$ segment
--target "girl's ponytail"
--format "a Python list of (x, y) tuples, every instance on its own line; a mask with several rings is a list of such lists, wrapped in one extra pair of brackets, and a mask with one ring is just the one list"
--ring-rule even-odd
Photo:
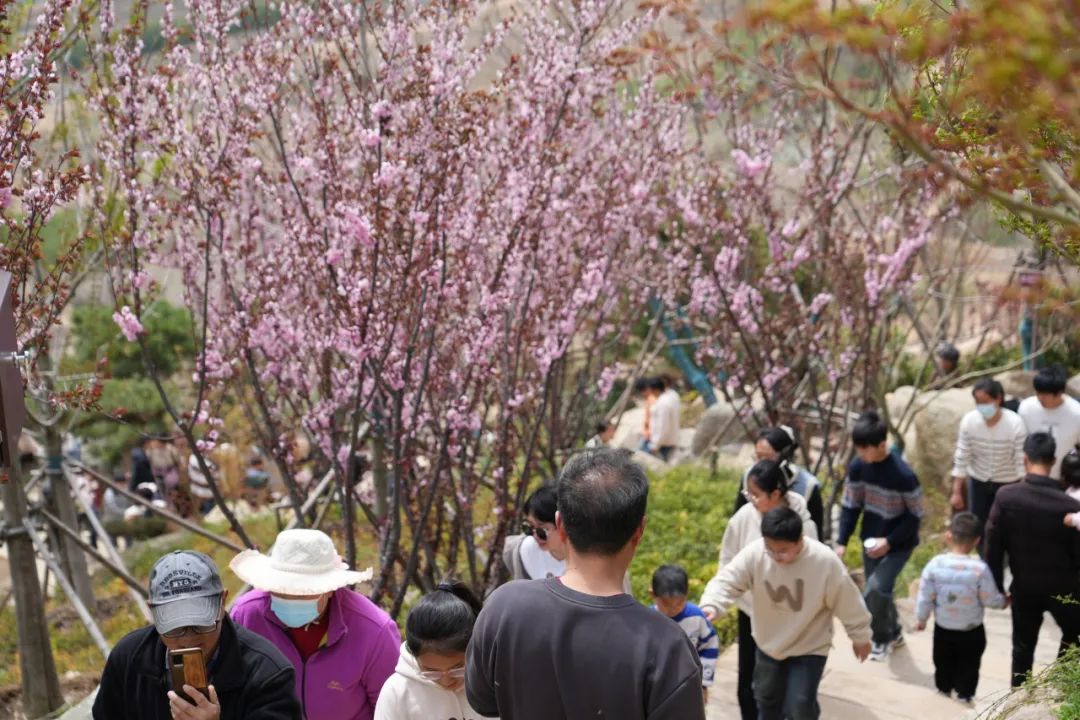
[(762, 430), (758, 438), (764, 440), (778, 453), (778, 462), (789, 484), (794, 478), (794, 470), (790, 467), (799, 445), (792, 427), (781, 425)]

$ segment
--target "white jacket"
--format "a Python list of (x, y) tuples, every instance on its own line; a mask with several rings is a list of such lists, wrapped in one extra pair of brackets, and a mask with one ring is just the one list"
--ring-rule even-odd
[(442, 688), (436, 683), (420, 676), (420, 668), (414, 656), (403, 642), (400, 651), (400, 657), (394, 672), (383, 686), (375, 708), (374, 720), (483, 720), (482, 716), (471, 707), (466, 698), (464, 685), (456, 692)]
[[(747, 503), (738, 510), (728, 523), (723, 537), (716, 576), (707, 584), (701, 604), (716, 591), (717, 578), (726, 565), (730, 564), (741, 550), (762, 537), (761, 530), (762, 516), (751, 503)], [(788, 506), (799, 515), (803, 522), (803, 536), (817, 540), (817, 529), (815, 524), (810, 518), (804, 497), (793, 491), (788, 491), (784, 497)], [(745, 595), (739, 598), (736, 604), (745, 614), (752, 615), (751, 599)]]

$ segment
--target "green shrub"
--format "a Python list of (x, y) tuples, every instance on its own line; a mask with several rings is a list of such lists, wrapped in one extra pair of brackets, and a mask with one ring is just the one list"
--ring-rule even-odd
[[(699, 599), (707, 582), (716, 573), (720, 543), (730, 517), (739, 483), (739, 474), (733, 470), (721, 469), (714, 478), (707, 467), (695, 465), (679, 466), (660, 476), (649, 478), (651, 483), (646, 531), (630, 569), (631, 579), (634, 595), (641, 603), (652, 604), (649, 592), (651, 577), (656, 568), (664, 564), (679, 564), (686, 570), (689, 577), (689, 597), (693, 602)], [(714, 624), (725, 646), (735, 638), (736, 630), (733, 613)]]

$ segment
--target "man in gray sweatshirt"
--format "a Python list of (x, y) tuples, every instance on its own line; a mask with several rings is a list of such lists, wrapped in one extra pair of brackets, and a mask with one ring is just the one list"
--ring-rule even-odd
[(644, 473), (623, 450), (600, 449), (583, 452), (568, 462), (559, 479), (556, 531), (569, 543), (565, 574), (557, 578), (511, 582), (495, 591), (478, 617), (467, 653), (466, 689), (469, 702), (481, 715), (512, 720), (594, 720), (601, 717), (622, 720), (705, 720), (700, 663), (693, 645), (678, 625), (624, 593), (623, 578), (644, 532), (648, 485)]

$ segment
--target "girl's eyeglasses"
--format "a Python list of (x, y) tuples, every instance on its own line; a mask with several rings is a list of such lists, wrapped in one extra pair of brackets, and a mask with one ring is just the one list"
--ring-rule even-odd
[(438, 682), (444, 680), (459, 680), (464, 678), (466, 673), (465, 667), (458, 667), (443, 671), (422, 671), (418, 674), (425, 679), (434, 682)]
[(540, 527), (535, 527), (527, 522), (522, 522), (521, 529), (524, 534), (528, 536), (535, 535), (536, 538), (541, 541), (547, 541), (549, 532), (546, 528)]
[(757, 502), (762, 499), (760, 495), (752, 494), (748, 490), (744, 489), (740, 491), (742, 495), (749, 503), (756, 505)]

